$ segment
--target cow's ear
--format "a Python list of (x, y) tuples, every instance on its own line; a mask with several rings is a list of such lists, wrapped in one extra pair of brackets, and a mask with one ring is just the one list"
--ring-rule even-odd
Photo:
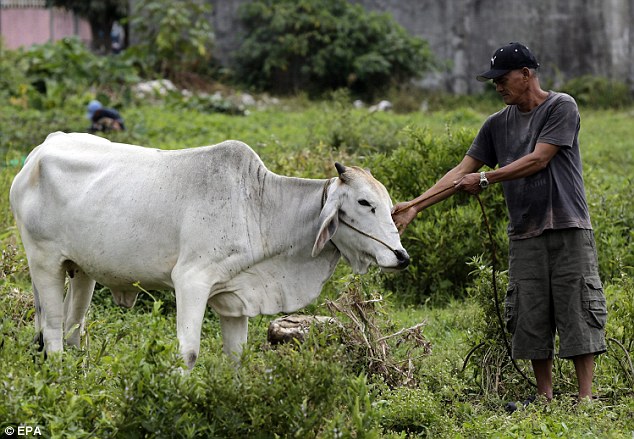
[(338, 227), (338, 216), (339, 204), (338, 200), (333, 199), (329, 199), (325, 204), (320, 214), (319, 221), (319, 230), (315, 240), (312, 252), (313, 257), (317, 256), (323, 249), (326, 244), (332, 237), (335, 233)]

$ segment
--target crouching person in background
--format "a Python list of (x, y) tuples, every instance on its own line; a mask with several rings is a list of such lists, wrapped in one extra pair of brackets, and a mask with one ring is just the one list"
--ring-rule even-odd
[(87, 111), (87, 118), (92, 122), (88, 130), (91, 134), (98, 131), (108, 132), (106, 131), (121, 131), (125, 130), (125, 127), (123, 118), (117, 110), (104, 107), (102, 103), (97, 100), (93, 100), (88, 104)]

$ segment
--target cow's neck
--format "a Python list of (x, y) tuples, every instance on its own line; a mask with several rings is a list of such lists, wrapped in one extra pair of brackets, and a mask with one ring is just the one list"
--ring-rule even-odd
[[(300, 250), (297, 245), (310, 256), (319, 227), (319, 217), (323, 204), (323, 196), (328, 180), (294, 178), (290, 177), (283, 177), (273, 174), (266, 179), (263, 192), (263, 210), (267, 218), (266, 224), (270, 229), (265, 231), (265, 236), (276, 236), (275, 242), (280, 243), (289, 250), (293, 249)], [(325, 257), (330, 259), (339, 257), (338, 252), (333, 252), (334, 246), (329, 243)]]
[(269, 174), (263, 180), (259, 205), (254, 207), (261, 219), (258, 230), (248, 235), (267, 237), (262, 242), (263, 255), (254, 264), (231, 280), (227, 288), (240, 295), (245, 308), (241, 311), (242, 315), (272, 314), (280, 312), (293, 312), (309, 304), (318, 297), (325, 283), (333, 273), (340, 258), (340, 252), (331, 244), (327, 244), (318, 256), (312, 257), (312, 248), (317, 235), (322, 193), (326, 180), (312, 180), (282, 177)]

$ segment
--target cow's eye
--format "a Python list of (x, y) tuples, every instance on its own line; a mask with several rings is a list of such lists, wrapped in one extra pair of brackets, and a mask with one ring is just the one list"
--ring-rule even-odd
[(375, 213), (375, 209), (368, 201), (364, 199), (360, 199), (359, 201), (358, 199), (358, 203), (363, 206), (370, 207), (371, 207), (371, 212), (374, 213)]

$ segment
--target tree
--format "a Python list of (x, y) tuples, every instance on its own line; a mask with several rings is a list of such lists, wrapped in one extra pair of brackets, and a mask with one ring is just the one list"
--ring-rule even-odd
[(177, 81), (190, 74), (208, 74), (215, 37), (210, 21), (212, 7), (206, 0), (135, 0), (129, 22), (134, 34), (134, 44), (128, 50), (128, 55), (136, 58), (144, 75), (158, 74)]
[(114, 22), (128, 16), (128, 0), (47, 0), (47, 6), (52, 6), (64, 8), (87, 20), (90, 24), (93, 41), (92, 46), (94, 50), (102, 52), (108, 52), (111, 46), (110, 33)]
[(410, 35), (388, 15), (368, 12), (362, 6), (353, 4), (346, 0), (254, 0), (244, 4), (241, 9), (241, 18), (246, 29), (245, 37), (236, 57), (238, 76), (249, 85), (278, 92), (293, 92), (305, 88), (316, 93), (346, 87), (357, 93), (369, 95), (379, 90), (420, 75), (431, 68), (433, 60), (428, 44), (423, 40)]

